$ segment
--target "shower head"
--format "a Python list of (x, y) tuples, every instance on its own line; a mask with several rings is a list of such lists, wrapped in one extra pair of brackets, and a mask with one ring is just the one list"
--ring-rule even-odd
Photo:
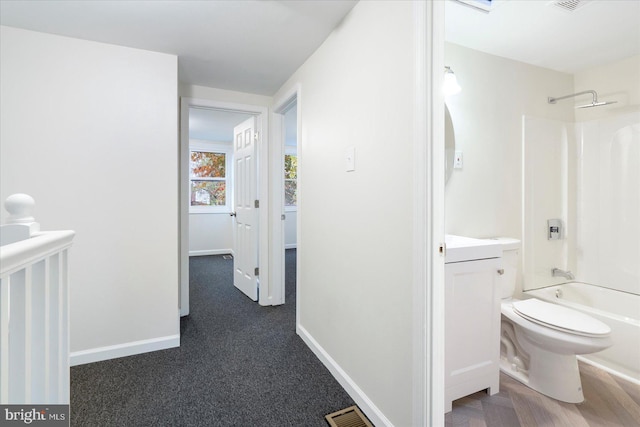
[(591, 104), (587, 104), (574, 107), (577, 109), (588, 108), (602, 106), (616, 103), (618, 101), (608, 101), (606, 102), (592, 102)]
[(560, 97), (548, 97), (548, 103), (552, 104), (556, 104), (558, 100), (566, 99), (571, 98), (582, 95), (589, 94), (592, 96), (592, 102), (589, 104), (574, 107), (577, 108), (586, 108), (602, 106), (612, 104), (618, 101), (611, 101), (599, 102), (596, 91), (591, 90), (580, 92)]

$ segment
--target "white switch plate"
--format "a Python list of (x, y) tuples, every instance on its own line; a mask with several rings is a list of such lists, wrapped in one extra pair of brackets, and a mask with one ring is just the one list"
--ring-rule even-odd
[(348, 172), (355, 171), (355, 147), (348, 147), (346, 153), (346, 171)]
[(454, 169), (461, 169), (463, 165), (463, 155), (462, 151), (457, 150), (455, 151), (454, 160), (454, 166), (453, 164)]

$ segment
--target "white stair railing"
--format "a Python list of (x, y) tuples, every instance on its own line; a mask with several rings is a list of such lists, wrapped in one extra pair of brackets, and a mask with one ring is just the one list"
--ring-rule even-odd
[(69, 404), (69, 301), (68, 272), (69, 252), (75, 232), (71, 231), (39, 232), (39, 224), (33, 219), (34, 200), (25, 194), (15, 194), (5, 200), (5, 208), (10, 214), (5, 224), (0, 227), (0, 404)]

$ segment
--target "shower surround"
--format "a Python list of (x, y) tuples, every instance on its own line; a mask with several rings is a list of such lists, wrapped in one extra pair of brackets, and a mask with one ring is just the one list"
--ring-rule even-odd
[[(568, 282), (565, 278), (552, 276), (551, 272), (554, 267), (572, 271), (576, 278), (572, 288), (576, 304), (589, 299), (587, 294), (590, 285), (607, 289), (620, 295), (610, 301), (626, 301), (633, 304), (631, 312), (640, 313), (640, 112), (632, 112), (574, 124), (528, 116), (523, 116), (523, 189), (524, 235), (523, 256), (524, 272), (523, 289), (526, 295), (532, 295), (531, 291)], [(635, 328), (618, 328), (612, 349), (608, 353), (624, 352), (624, 343), (639, 339), (640, 329), (637, 324)], [(594, 360), (604, 368), (638, 380), (640, 367), (622, 372), (613, 364), (608, 364), (609, 355), (600, 359), (597, 352)], [(552, 240), (547, 239), (547, 223), (548, 219), (561, 219), (562, 239)], [(610, 317), (627, 317), (621, 304), (610, 304)], [(586, 295), (580, 296), (581, 288)]]
[(615, 117), (576, 124), (577, 150), (578, 154), (577, 169), (577, 214), (576, 269), (582, 281), (629, 293), (640, 295), (640, 113), (632, 113)]

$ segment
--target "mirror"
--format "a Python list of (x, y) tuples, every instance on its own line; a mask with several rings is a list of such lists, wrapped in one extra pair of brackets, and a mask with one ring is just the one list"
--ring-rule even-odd
[(445, 184), (447, 183), (453, 171), (453, 167), (455, 152), (455, 136), (454, 129), (450, 114), (447, 106), (445, 103)]

